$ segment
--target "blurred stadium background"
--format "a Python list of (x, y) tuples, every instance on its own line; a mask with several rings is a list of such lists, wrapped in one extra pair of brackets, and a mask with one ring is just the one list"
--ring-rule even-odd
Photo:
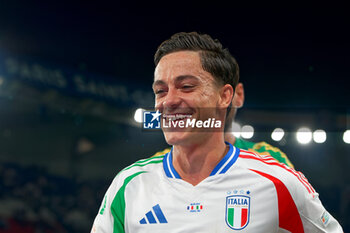
[[(350, 231), (350, 141), (343, 133), (350, 129), (349, 80), (349, 49), (348, 24), (345, 17), (345, 8), (340, 7), (287, 6), (276, 10), (260, 6), (251, 7), (200, 5), (174, 6), (170, 9), (149, 4), (137, 5), (118, 2), (110, 4), (104, 2), (94, 3), (79, 2), (39, 3), (34, 4), (26, 1), (0, 1), (0, 221), (0, 232), (88, 232), (107, 188), (119, 170), (139, 159), (148, 157), (167, 146), (161, 132), (146, 132), (141, 130), (140, 124), (135, 122), (134, 115), (137, 108), (149, 108), (153, 106), (153, 95), (151, 89), (153, 74), (153, 56), (158, 44), (177, 31), (198, 31), (209, 34), (221, 41), (237, 59), (241, 69), (241, 80), (244, 84), (246, 93), (245, 106), (237, 113), (238, 134), (246, 124), (254, 128), (254, 135), (240, 134), (252, 141), (265, 141), (283, 150), (298, 170), (303, 172), (318, 192), (325, 207), (339, 220), (345, 232)], [(308, 127), (312, 133), (319, 128), (326, 132), (326, 140), (322, 143), (317, 143), (310, 133), (309, 143), (300, 143), (296, 138), (296, 131), (302, 127)], [(282, 128), (285, 133), (281, 140), (272, 139), (271, 135), (275, 128)]]

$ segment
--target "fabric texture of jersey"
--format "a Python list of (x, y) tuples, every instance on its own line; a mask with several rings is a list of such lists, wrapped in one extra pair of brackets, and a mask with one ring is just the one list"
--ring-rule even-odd
[(229, 144), (230, 148), (227, 154), (216, 166), (208, 177), (195, 186), (183, 180), (174, 168), (172, 162), (172, 150), (167, 154), (139, 161), (122, 170), (115, 178), (107, 191), (93, 225), (92, 232), (105, 233), (138, 233), (142, 232), (159, 233), (180, 233), (199, 232), (203, 233), (254, 232), (291, 232), (295, 233), (310, 232), (314, 233), (329, 232), (343, 232), (341, 226), (325, 209), (319, 200), (318, 195), (302, 174), (268, 156), (261, 155), (245, 150), (239, 149)]
[[(288, 158), (285, 153), (280, 150), (280, 149), (269, 144), (265, 142), (259, 142), (257, 143), (248, 141), (240, 138), (236, 138), (235, 141), (234, 146), (239, 148), (242, 149), (252, 151), (252, 152), (256, 152), (262, 155), (269, 155), (271, 156), (278, 161), (278, 162), (283, 163), (292, 168), (294, 168), (294, 166)], [(158, 152), (154, 155), (152, 156), (157, 156), (162, 155), (167, 153), (172, 149), (170, 148), (166, 148), (165, 150)]]

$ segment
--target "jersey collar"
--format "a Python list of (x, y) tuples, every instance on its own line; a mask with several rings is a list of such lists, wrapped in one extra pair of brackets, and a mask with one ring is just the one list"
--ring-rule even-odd
[[(239, 148), (234, 147), (233, 145), (227, 142), (224, 142), (229, 146), (229, 150), (222, 160), (218, 163), (211, 173), (210, 176), (216, 175), (219, 174), (223, 174), (234, 164), (238, 157), (239, 153)], [(173, 159), (172, 152), (173, 148), (166, 154), (165, 155), (163, 161), (163, 166), (166, 176), (170, 178), (174, 178), (181, 179), (180, 175), (177, 172), (173, 166)]]

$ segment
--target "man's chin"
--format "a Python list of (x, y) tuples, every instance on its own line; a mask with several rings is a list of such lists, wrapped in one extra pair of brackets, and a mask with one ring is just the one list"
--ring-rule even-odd
[(192, 132), (184, 132), (174, 131), (172, 132), (164, 132), (164, 135), (165, 139), (169, 145), (179, 145), (183, 144), (187, 142), (188, 143), (190, 138), (189, 135)]

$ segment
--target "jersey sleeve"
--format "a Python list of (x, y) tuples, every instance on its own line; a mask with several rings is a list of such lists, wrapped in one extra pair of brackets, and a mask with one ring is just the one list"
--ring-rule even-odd
[(302, 222), (303, 228), (305, 233), (341, 233), (343, 232), (342, 228), (336, 219), (329, 213), (327, 211), (322, 204), (319, 198), (319, 195), (314, 189), (303, 174), (294, 170), (289, 168), (288, 176), (290, 180), (286, 182), (289, 183), (287, 186), (297, 206), (298, 211)]
[(122, 170), (118, 175), (117, 175), (108, 189), (105, 195), (101, 205), (98, 213), (94, 221), (91, 233), (125, 233), (125, 191), (129, 182), (139, 175), (146, 172), (144, 171), (134, 171), (131, 169), (132, 165)]
[(122, 217), (117, 215), (115, 210), (121, 210), (122, 206), (114, 206), (117, 204), (115, 198), (122, 185), (120, 180), (121, 180), (119, 176), (117, 176), (112, 183), (106, 192), (100, 207), (97, 215), (92, 226), (91, 233), (124, 233), (124, 225), (123, 227), (124, 220)]
[(305, 194), (304, 199), (304, 204), (301, 208), (299, 212), (303, 223), (305, 233), (311, 232), (314, 233), (341, 233), (343, 232), (342, 228), (336, 219), (329, 213), (327, 211), (322, 204), (317, 193), (312, 196), (304, 193)]

